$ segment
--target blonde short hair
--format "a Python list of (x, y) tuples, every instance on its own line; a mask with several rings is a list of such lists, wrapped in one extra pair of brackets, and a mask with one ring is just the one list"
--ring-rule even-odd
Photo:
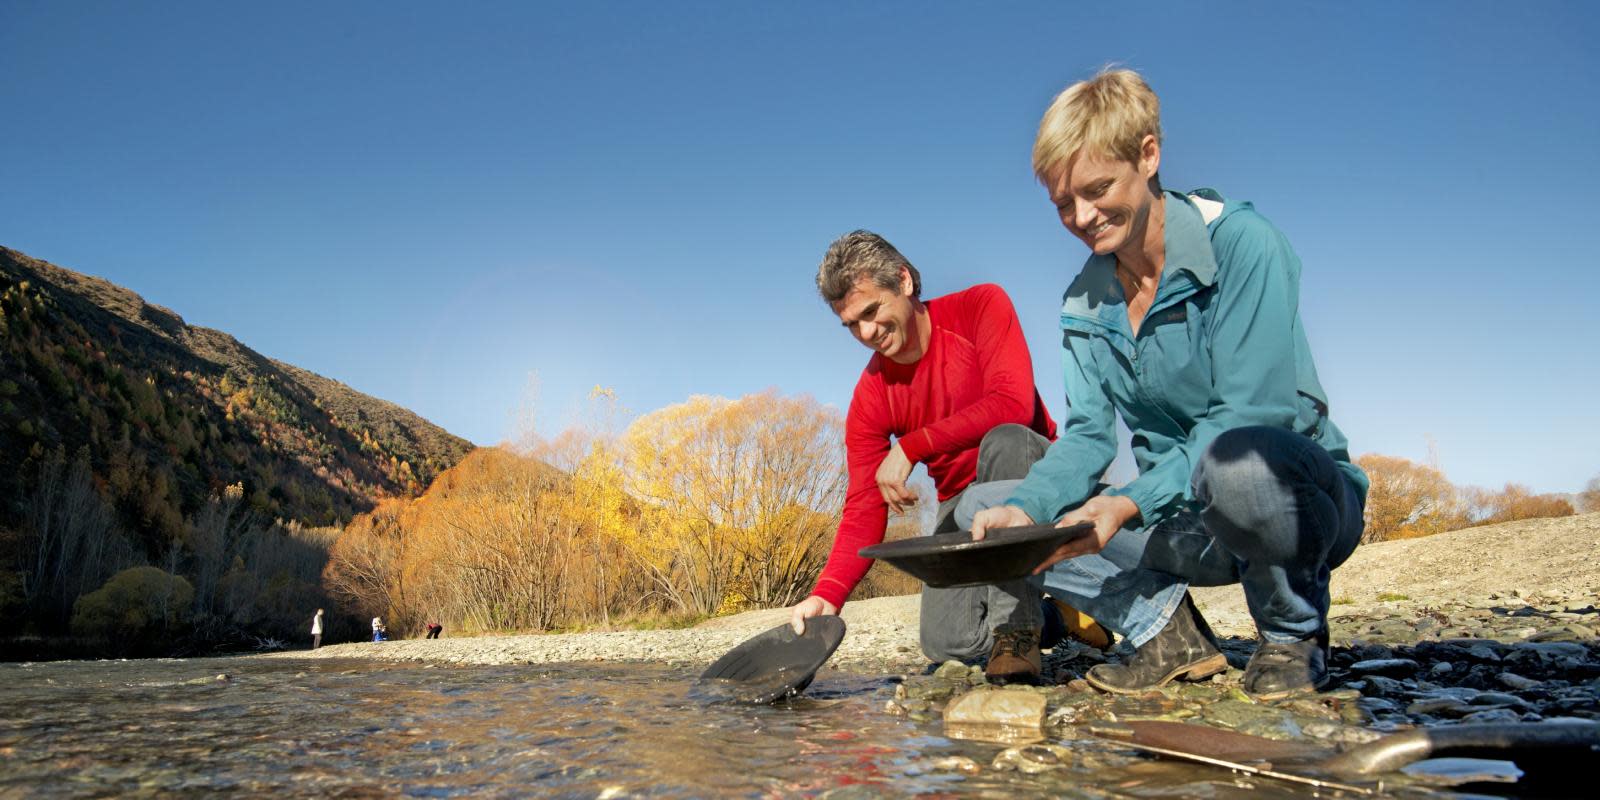
[(1161, 142), (1159, 99), (1140, 75), (1132, 70), (1106, 68), (1091, 78), (1074, 84), (1055, 97), (1043, 116), (1033, 150), (1033, 166), (1036, 177), (1042, 182), (1082, 150), (1103, 158), (1113, 158), (1136, 163), (1140, 157), (1143, 138), (1149, 134)]

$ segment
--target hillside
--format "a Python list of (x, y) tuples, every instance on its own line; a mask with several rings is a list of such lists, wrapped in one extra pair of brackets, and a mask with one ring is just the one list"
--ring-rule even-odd
[(0, 529), (19, 527), (48, 462), (86, 462), (99, 492), (114, 504), (118, 520), (144, 544), (150, 558), (159, 557), (163, 543), (181, 537), (184, 521), (226, 486), (240, 485), (246, 506), (259, 517), (317, 525), (339, 524), (384, 497), (416, 495), (469, 451), (472, 445), (397, 405), (361, 394), (338, 382), (259, 354), (223, 332), (187, 325), (176, 312), (148, 303), (133, 291), (0, 247)]

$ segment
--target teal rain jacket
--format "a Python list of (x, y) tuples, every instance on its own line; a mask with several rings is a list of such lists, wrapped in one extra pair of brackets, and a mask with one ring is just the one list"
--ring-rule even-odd
[(1008, 500), (1037, 521), (1053, 520), (1090, 497), (1117, 453), (1114, 413), (1120, 413), (1132, 433), (1132, 448), (1140, 474), (1132, 483), (1105, 491), (1134, 500), (1146, 526), (1155, 525), (1194, 500), (1189, 479), (1202, 452), (1218, 434), (1237, 427), (1263, 425), (1301, 432), (1325, 447), (1365, 498), (1368, 479), (1349, 459), (1346, 438), (1328, 417), (1327, 395), (1319, 382), (1298, 310), (1300, 262), (1284, 235), (1247, 203), (1226, 201), (1213, 190), (1201, 189), (1192, 196), (1222, 203), (1221, 213), (1208, 224), (1191, 197), (1167, 191), (1165, 206), (1165, 264), (1154, 300), (1136, 336), (1132, 332), (1114, 255), (1093, 255), (1065, 293), (1061, 314), (1064, 380), (1069, 410), (1061, 435)]

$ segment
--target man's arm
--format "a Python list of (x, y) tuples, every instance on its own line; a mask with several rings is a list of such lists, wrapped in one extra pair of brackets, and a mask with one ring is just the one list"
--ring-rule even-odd
[(811, 594), (826, 601), (838, 610), (873, 562), (856, 554), (861, 548), (882, 542), (887, 523), (888, 509), (876, 483), (876, 472), (889, 450), (888, 413), (881, 386), (871, 375), (864, 374), (858, 383), (847, 415), (845, 440), (847, 453), (848, 487), (840, 524), (827, 561)]

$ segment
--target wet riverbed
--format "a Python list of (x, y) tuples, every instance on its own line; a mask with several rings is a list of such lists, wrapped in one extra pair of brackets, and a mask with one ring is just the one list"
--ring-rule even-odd
[[(783, 705), (755, 708), (709, 703), (691, 688), (693, 673), (669, 668), (580, 665), (464, 667), (325, 660), (198, 659), (177, 661), (0, 664), (0, 797), (66, 797), (247, 795), (357, 797), (551, 796), (556, 797), (872, 797), (931, 796), (1221, 797), (1302, 796), (1296, 787), (1208, 768), (1157, 762), (1092, 738), (1069, 741), (1068, 766), (1039, 775), (991, 767), (1003, 746), (945, 738), (938, 722), (886, 714), (893, 680), (825, 670), (804, 697)], [(962, 763), (982, 766), (976, 775), (961, 772)]]

